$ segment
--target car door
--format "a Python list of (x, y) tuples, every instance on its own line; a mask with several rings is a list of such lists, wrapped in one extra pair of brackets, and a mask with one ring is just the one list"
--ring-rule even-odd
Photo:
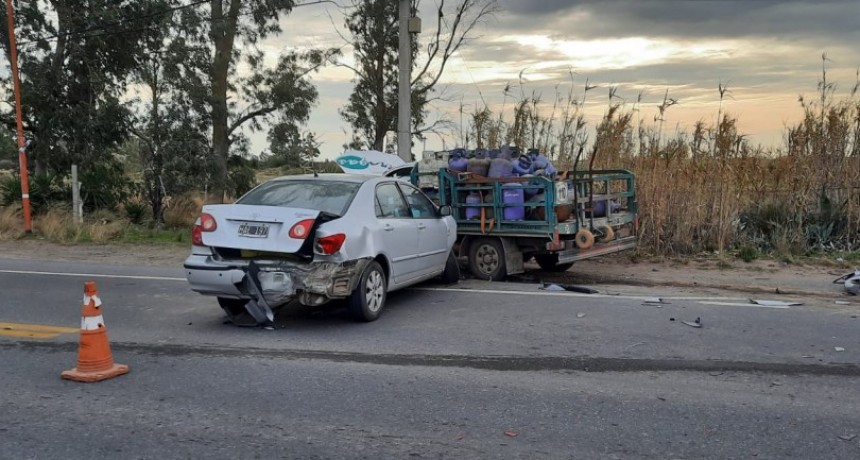
[(418, 258), (419, 253), (418, 228), (411, 216), (410, 211), (397, 185), (393, 182), (377, 184), (375, 196), (375, 204), (376, 216), (380, 223), (383, 233), (380, 240), (383, 248), (391, 263), (391, 275), (396, 284), (404, 283), (420, 275), (417, 271), (419, 267)]
[(450, 249), (448, 245), (450, 229), (433, 204), (422, 192), (410, 184), (400, 183), (398, 184), (409, 207), (411, 215), (417, 225), (418, 231), (419, 265), (418, 269), (421, 275), (437, 272), (444, 269)]

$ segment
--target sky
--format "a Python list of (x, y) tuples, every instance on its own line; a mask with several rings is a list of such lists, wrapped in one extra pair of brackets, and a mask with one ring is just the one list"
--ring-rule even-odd
[[(565, 95), (572, 89), (581, 100), (585, 83), (598, 86), (586, 96), (586, 119), (593, 127), (607, 110), (610, 86), (630, 109), (641, 96), (639, 115), (651, 123), (666, 93), (679, 102), (667, 110), (663, 129), (669, 134), (690, 130), (699, 119), (713, 126), (720, 108), (720, 85), (727, 89), (722, 110), (738, 118), (739, 130), (753, 142), (769, 148), (782, 146), (786, 126), (800, 121), (799, 95), (815, 100), (824, 63), (828, 81), (836, 84), (836, 98), (847, 97), (856, 80), (860, 58), (860, 0), (498, 0), (498, 12), (476, 28), (472, 38), (451, 60), (439, 84), (442, 99), (432, 104), (430, 118), (446, 117), (455, 123), (452, 132), (429, 136), (425, 144), (416, 144), (415, 152), (455, 147), (459, 138), (461, 103), (467, 113), (485, 105), (497, 112), (521, 94), (537, 94), (549, 105), (559, 92)], [(273, 61), (279, 50), (325, 46), (344, 47), (344, 10), (327, 3), (299, 7), (282, 19), (283, 33), (261, 44)], [(331, 66), (312, 77), (321, 97), (305, 129), (318, 133), (324, 158), (336, 158), (349, 136), (349, 128), (338, 113), (350, 94), (354, 75), (347, 68)], [(422, 44), (434, 33), (436, 0), (421, 0)], [(265, 133), (251, 134), (253, 151), (266, 149)], [(345, 46), (342, 59), (347, 63), (352, 59), (350, 46)], [(511, 96), (505, 97), (504, 87), (509, 86)]]

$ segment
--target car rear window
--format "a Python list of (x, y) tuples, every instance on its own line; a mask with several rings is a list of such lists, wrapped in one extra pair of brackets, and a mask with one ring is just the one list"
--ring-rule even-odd
[(267, 182), (249, 192), (237, 201), (238, 204), (288, 207), (318, 210), (322, 212), (339, 216), (343, 215), (361, 184), (357, 183), (334, 181), (296, 181), (283, 180)]

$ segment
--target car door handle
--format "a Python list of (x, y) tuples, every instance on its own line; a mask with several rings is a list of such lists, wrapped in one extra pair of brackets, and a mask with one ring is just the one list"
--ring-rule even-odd
[(422, 230), (426, 229), (426, 225), (424, 224), (418, 224), (418, 229), (421, 230)]
[(384, 230), (389, 232), (394, 230), (394, 227), (392, 225), (388, 224), (387, 223), (384, 227)]

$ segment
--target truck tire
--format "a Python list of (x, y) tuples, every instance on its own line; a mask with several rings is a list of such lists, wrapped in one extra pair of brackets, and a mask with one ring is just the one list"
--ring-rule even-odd
[(358, 285), (353, 293), (348, 299), (348, 309), (352, 317), (358, 321), (369, 322), (376, 320), (380, 315), (384, 307), (386, 298), (387, 284), (385, 274), (378, 262), (372, 261), (366, 267), (360, 278)]
[(501, 281), (505, 279), (507, 274), (505, 259), (505, 252), (502, 242), (497, 238), (485, 238), (477, 239), (469, 245), (469, 267), (471, 272), (476, 278), (491, 281)]
[(574, 264), (573, 262), (558, 264), (558, 254), (552, 253), (550, 254), (535, 254), (535, 260), (542, 270), (552, 272), (564, 272), (571, 268)]

